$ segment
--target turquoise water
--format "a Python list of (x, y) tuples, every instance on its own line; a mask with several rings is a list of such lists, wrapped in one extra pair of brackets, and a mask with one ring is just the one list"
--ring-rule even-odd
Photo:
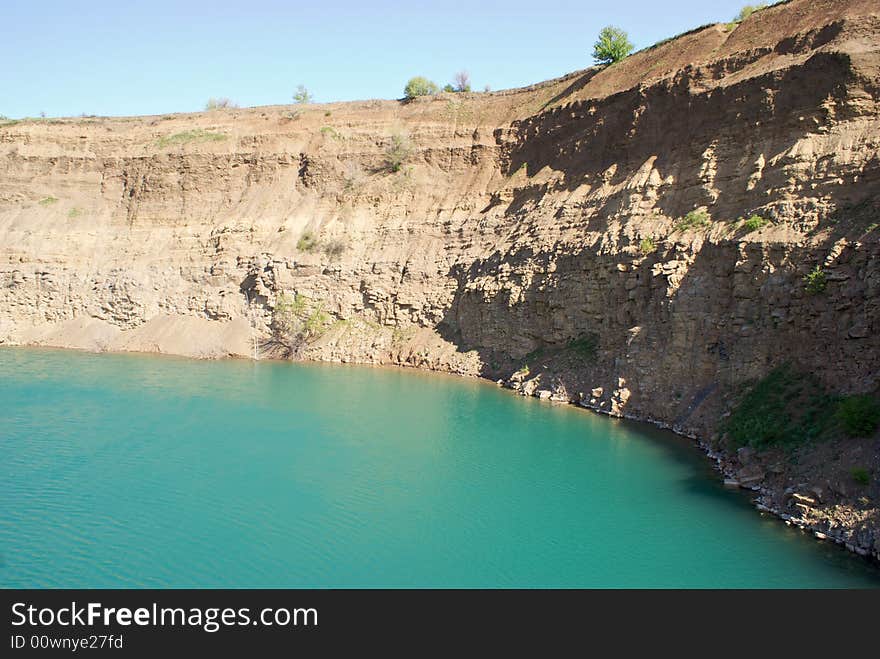
[(847, 587), (880, 585), (879, 573), (863, 561), (757, 514), (742, 495), (722, 489), (702, 456), (688, 441), (641, 425), (612, 420), (573, 408), (523, 399), (481, 382), (388, 369), (239, 361), (201, 362), (170, 358), (0, 348), (0, 585), (7, 587), (578, 586), (601, 587)]

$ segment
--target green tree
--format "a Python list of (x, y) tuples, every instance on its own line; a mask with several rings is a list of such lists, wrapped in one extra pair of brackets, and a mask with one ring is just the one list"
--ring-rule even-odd
[(747, 19), (754, 13), (761, 10), (766, 8), (768, 6), (765, 4), (759, 4), (757, 5), (747, 5), (742, 8), (737, 16), (734, 20), (734, 22), (739, 23)]
[(618, 62), (623, 59), (631, 53), (633, 49), (633, 44), (629, 41), (627, 33), (621, 29), (613, 26), (608, 26), (602, 29), (594, 46), (593, 57), (598, 63), (608, 65)]
[(407, 100), (413, 99), (417, 97), (422, 96), (437, 94), (439, 90), (438, 86), (433, 82), (421, 76), (417, 76), (410, 79), (405, 86), (404, 93)]
[(297, 91), (293, 95), (293, 99), (296, 103), (301, 104), (308, 104), (313, 102), (313, 97), (304, 85), (301, 84), (297, 86)]

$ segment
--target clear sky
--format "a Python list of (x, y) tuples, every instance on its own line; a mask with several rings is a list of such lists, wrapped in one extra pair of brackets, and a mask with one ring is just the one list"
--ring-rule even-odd
[(318, 102), (400, 97), (407, 78), (422, 74), (443, 85), (460, 69), (469, 71), (475, 89), (501, 89), (526, 85), (591, 65), (592, 45), (600, 28), (611, 23), (627, 30), (637, 49), (703, 24), (730, 20), (746, 2), (739, 0), (469, 0), (377, 0), (321, 0), (310, 2), (271, 0), (0, 0), (0, 115), (10, 116), (128, 115), (201, 110), (209, 97), (228, 97), (243, 106), (289, 103), (297, 84), (305, 84)]

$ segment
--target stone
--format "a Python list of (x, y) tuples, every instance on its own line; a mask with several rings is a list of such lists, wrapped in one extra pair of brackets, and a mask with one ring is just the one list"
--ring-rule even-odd
[(742, 486), (746, 487), (750, 487), (759, 483), (765, 479), (765, 471), (758, 465), (749, 465), (739, 470), (736, 476)]

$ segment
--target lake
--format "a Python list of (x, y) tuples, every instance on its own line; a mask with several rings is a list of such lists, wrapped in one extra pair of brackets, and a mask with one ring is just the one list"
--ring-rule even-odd
[(704, 456), (688, 440), (650, 426), (607, 418), (570, 406), (525, 399), (481, 381), (388, 368), (240, 361), (196, 361), (166, 357), (0, 348), (0, 587), (879, 587), (880, 572), (865, 561), (754, 511), (744, 493), (724, 489)]

